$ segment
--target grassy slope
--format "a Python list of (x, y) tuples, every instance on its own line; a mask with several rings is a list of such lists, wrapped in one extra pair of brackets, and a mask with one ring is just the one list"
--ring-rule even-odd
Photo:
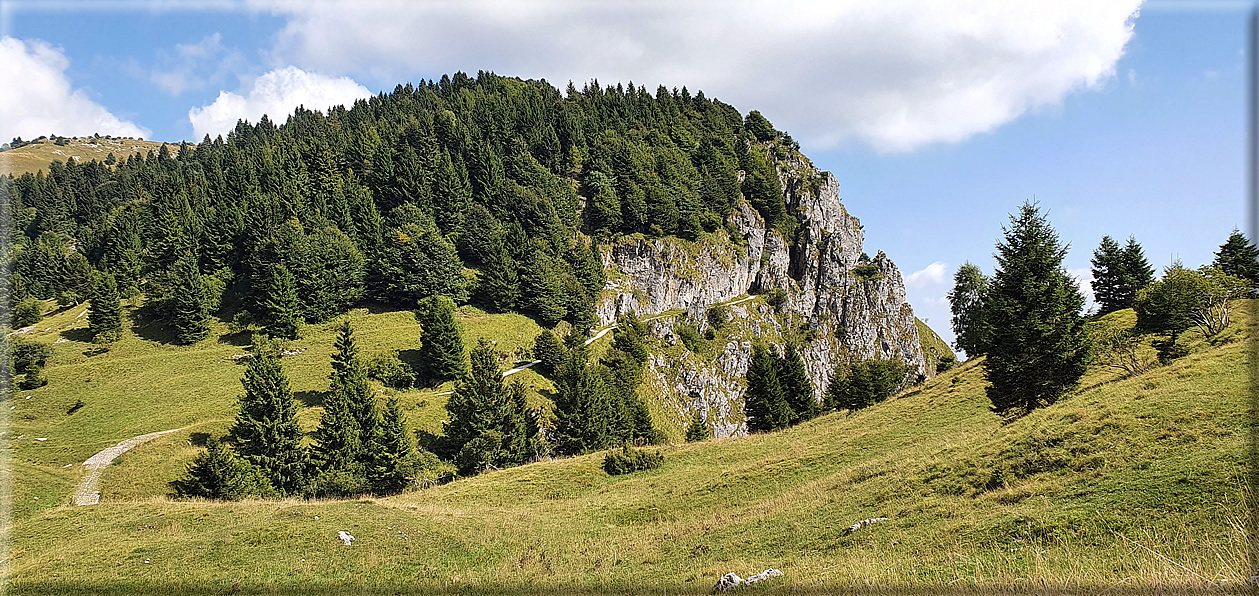
[[(156, 152), (163, 143), (153, 141), (130, 139), (100, 139), (81, 137), (69, 140), (67, 146), (58, 146), (52, 141), (47, 139), (18, 148), (0, 152), (0, 175), (29, 173), (34, 173), (41, 170), (47, 172), (49, 164), (54, 161), (66, 162), (75, 157), (83, 164), (93, 160), (104, 162), (109, 153), (113, 153), (118, 160), (122, 160), (137, 152), (142, 156), (150, 151)], [(178, 152), (178, 144), (169, 145), (169, 151)]]
[[(1105, 369), (1091, 371), (1080, 393), (1008, 425), (988, 411), (979, 360), (969, 361), (909, 393), (856, 414), (832, 414), (784, 432), (665, 448), (665, 466), (658, 470), (613, 478), (601, 472), (599, 454), (525, 466), (387, 499), (343, 502), (174, 502), (161, 498), (106, 498), (100, 506), (32, 511), (13, 528), (9, 573), (14, 591), (54, 593), (75, 586), (119, 593), (223, 592), (239, 581), (244, 592), (389, 587), (421, 592), (454, 591), (656, 590), (706, 593), (719, 574), (777, 567), (787, 574), (764, 588), (773, 592), (823, 587), (968, 586), (1187, 588), (1246, 576), (1242, 527), (1247, 512), (1242, 479), (1247, 422), (1245, 321), (1237, 321), (1227, 333), (1168, 367), (1125, 381)], [(16, 499), (29, 498), (22, 485), (62, 482), (59, 470), (44, 452), (18, 445)], [(137, 448), (132, 460), (169, 474), (157, 453), (191, 456), (181, 432), (168, 441)], [(847, 536), (847, 525), (877, 515), (891, 518)], [(228, 418), (233, 389), (205, 410)], [(340, 529), (358, 537), (349, 549), (335, 539)], [(163, 424), (177, 425), (186, 418), (164, 413)]]

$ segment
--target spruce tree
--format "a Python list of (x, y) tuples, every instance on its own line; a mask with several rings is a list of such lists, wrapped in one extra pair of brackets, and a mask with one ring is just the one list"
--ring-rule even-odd
[(490, 466), (518, 465), (526, 461), (530, 441), (536, 433), (536, 425), (532, 424), (526, 407), (524, 387), (518, 383), (506, 387), (497, 359), (497, 353), (492, 344), (482, 338), (471, 352), (471, 368), (460, 380), (447, 403), (448, 421), (444, 428), (443, 452), (456, 461), (461, 473), (471, 474)]
[(787, 404), (791, 411), (791, 417), (789, 423), (793, 425), (817, 417), (818, 407), (811, 382), (802, 359), (794, 346), (788, 345), (783, 355), (779, 361), (779, 377)]
[(121, 334), (122, 310), (114, 276), (110, 274), (102, 274), (97, 280), (90, 300), (89, 327), (93, 335), (93, 341), (97, 343), (108, 343), (118, 340)]
[(996, 257), (998, 264), (985, 303), (985, 329), (988, 346), (984, 369), (989, 385), (986, 390), (995, 411), (1002, 414), (1011, 412), (1025, 414), (1037, 408), (1052, 404), (1077, 384), (1087, 367), (1087, 352), (1083, 318), (1079, 315), (1084, 301), (1075, 282), (1061, 266), (1066, 249), (1059, 246), (1057, 235), (1034, 203), (1024, 203), (1018, 216), (1012, 216), (1003, 241), (998, 244)]
[(452, 300), (444, 296), (433, 296), (420, 301), (417, 316), (421, 326), (422, 333), (419, 354), (421, 365), (420, 376), (438, 384), (445, 380), (459, 378), (468, 367), (460, 328), (456, 320), (456, 307)]
[(190, 251), (184, 251), (175, 263), (172, 273), (174, 278), (174, 294), (171, 298), (172, 307), (171, 314), (177, 341), (186, 344), (194, 343), (203, 339), (210, 333), (210, 315), (207, 303), (205, 286), (197, 266), (196, 257)]
[(976, 265), (966, 261), (954, 275), (954, 287), (948, 294), (952, 315), (952, 325), (955, 335), (954, 347), (966, 353), (969, 358), (984, 355), (986, 348), (984, 317), (984, 301), (990, 281)]
[(754, 345), (746, 377), (747, 386), (744, 405), (747, 430), (751, 432), (767, 432), (788, 426), (793, 414), (787, 400), (778, 375), (779, 363), (775, 351), (765, 345)]
[(1154, 280), (1154, 271), (1146, 259), (1141, 246), (1136, 242), (1134, 237), (1130, 236), (1123, 250), (1122, 257), (1124, 276), (1124, 282), (1123, 293), (1118, 297), (1124, 308), (1132, 307), (1140, 290), (1150, 285)]
[(517, 264), (508, 251), (501, 243), (496, 243), (488, 252), (482, 263), (478, 280), (478, 293), (482, 302), (492, 310), (499, 312), (510, 312), (516, 307), (520, 297), (520, 283)]
[(260, 467), (273, 486), (283, 495), (301, 494), (308, 476), (308, 455), (301, 443), (303, 434), (296, 417), (297, 407), (275, 346), (255, 343), (242, 380), (245, 393), (240, 399), (240, 410), (231, 431), (237, 451), (249, 462)]
[(533, 357), (540, 362), (539, 367), (542, 373), (548, 376), (553, 376), (564, 363), (566, 355), (566, 349), (562, 341), (550, 330), (543, 330), (535, 339), (533, 351)]
[(263, 313), (263, 331), (274, 338), (297, 339), (301, 310), (296, 291), (296, 283), (291, 272), (283, 264), (275, 264), (270, 267), (267, 286), (261, 306)]
[(1131, 303), (1124, 303), (1123, 297), (1126, 293), (1126, 272), (1123, 250), (1110, 236), (1106, 235), (1102, 239), (1100, 244), (1093, 254), (1091, 271), (1093, 278), (1091, 283), (1095, 299), (1099, 306), (1099, 314), (1104, 314), (1128, 307)]
[(198, 454), (194, 460), (188, 467), (185, 477), (171, 483), (176, 495), (181, 498), (198, 498), (228, 500), (235, 501), (250, 496), (267, 496), (272, 490), (271, 485), (261, 470), (236, 456), (227, 446), (216, 438), (210, 437), (206, 443), (206, 450)]
[(828, 411), (836, 411), (845, 408), (844, 402), (848, 389), (848, 371), (846, 366), (842, 363), (837, 363), (833, 368), (825, 391), (823, 397), (823, 408)]
[(1247, 280), (1254, 286), (1259, 286), (1259, 248), (1247, 239), (1245, 235), (1235, 228), (1225, 243), (1221, 245), (1215, 256), (1213, 264), (1229, 275)]
[(555, 422), (554, 435), (557, 449), (563, 454), (579, 454), (602, 449), (610, 445), (613, 439), (610, 416), (613, 412), (614, 401), (600, 366), (588, 366), (588, 349), (579, 345), (570, 350), (566, 362), (558, 374), (557, 393), (555, 400)]
[(367, 451), (374, 446), (375, 422), (374, 399), (358, 358), (350, 324), (346, 322), (340, 326), (333, 355), (330, 393), (325, 397), (319, 426), (315, 431), (312, 459), (319, 471), (313, 483), (315, 496), (344, 496), (364, 492), (367, 487), (365, 462), (372, 456)]
[(712, 438), (712, 431), (705, 421), (701, 411), (696, 408), (687, 427), (685, 439), (688, 442), (696, 442), (706, 440)]
[(399, 492), (406, 486), (412, 476), (416, 457), (414, 441), (396, 397), (391, 395), (387, 400), (380, 427), (378, 445), (371, 455), (372, 459), (368, 477), (373, 491), (379, 494), (391, 494)]
[(519, 306), (523, 311), (536, 317), (543, 326), (552, 326), (562, 320), (568, 313), (565, 304), (565, 293), (560, 271), (555, 261), (542, 246), (535, 244), (528, 253), (520, 269), (520, 286), (521, 290)]

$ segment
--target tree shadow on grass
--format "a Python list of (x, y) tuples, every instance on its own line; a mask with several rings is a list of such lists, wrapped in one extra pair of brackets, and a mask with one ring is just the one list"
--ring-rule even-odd
[(417, 377), (415, 387), (421, 387), (428, 380), (421, 380), (418, 374), (422, 366), (422, 361), (419, 349), (407, 349), (398, 351), (398, 358), (404, 365), (408, 366)]
[(130, 312), (132, 324), (132, 331), (138, 336), (145, 340), (168, 344), (177, 344), (175, 329), (160, 317), (151, 306), (143, 306)]
[(293, 393), (295, 399), (301, 402), (306, 407), (322, 406), (326, 398), (327, 392), (319, 391), (299, 391)]
[(91, 343), (93, 336), (92, 331), (88, 328), (75, 328), (66, 330), (60, 332), (60, 336), (65, 339), (71, 341), (75, 341), (85, 343)]
[(210, 434), (205, 432), (194, 432), (190, 434), (189, 440), (195, 447), (205, 447), (207, 442), (210, 437)]
[(246, 329), (238, 332), (221, 334), (218, 338), (217, 343), (231, 345), (238, 347), (251, 347), (253, 339), (253, 331)]

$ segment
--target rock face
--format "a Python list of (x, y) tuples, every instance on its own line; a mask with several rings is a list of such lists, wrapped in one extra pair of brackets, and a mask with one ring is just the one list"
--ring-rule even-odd
[[(735, 319), (751, 325), (748, 338), (782, 344), (784, 333), (793, 333), (819, 401), (836, 365), (876, 358), (903, 360), (917, 376), (931, 375), (925, 364), (912, 309), (906, 301), (902, 276), (894, 263), (881, 252), (867, 262), (863, 257), (863, 231), (859, 220), (849, 214), (839, 198), (839, 184), (830, 173), (818, 174), (808, 165), (813, 182), (779, 172), (788, 206), (802, 220), (797, 239), (793, 246), (777, 230), (769, 229), (756, 211), (744, 203), (728, 218), (727, 227), (738, 235), (725, 241), (690, 242), (673, 238), (647, 240), (630, 237), (604, 250), (602, 257), (610, 279), (596, 310), (604, 325), (631, 311), (643, 317), (681, 309), (703, 330), (707, 308), (748, 294), (782, 289), (787, 299), (776, 314), (760, 303), (758, 308), (731, 307)], [(653, 361), (647, 372), (677, 397), (676, 404), (687, 417), (694, 408), (703, 411), (719, 437), (742, 433), (742, 381), (750, 359), (751, 341), (729, 342), (709, 361), (689, 358)]]

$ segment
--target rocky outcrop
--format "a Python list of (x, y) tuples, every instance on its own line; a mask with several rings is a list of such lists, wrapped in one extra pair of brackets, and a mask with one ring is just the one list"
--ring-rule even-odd
[[(800, 227), (794, 245), (766, 224), (756, 211), (744, 203), (729, 217), (727, 228), (737, 235), (712, 234), (700, 243), (668, 238), (649, 240), (631, 237), (604, 249), (602, 257), (610, 280), (596, 311), (604, 325), (631, 311), (646, 316), (682, 309), (703, 329), (705, 311), (714, 304), (731, 301), (744, 294), (783, 289), (786, 300), (777, 313), (761, 303), (750, 309), (731, 309), (736, 319), (752, 324), (748, 338), (783, 344), (784, 325), (791, 326), (792, 339), (798, 344), (819, 401), (836, 364), (875, 358), (903, 360), (917, 376), (930, 376), (921, 348), (912, 308), (906, 303), (903, 279), (895, 264), (881, 251), (871, 260), (863, 255), (863, 229), (858, 219), (850, 215), (840, 200), (838, 183), (830, 173), (819, 173), (797, 162), (789, 171), (809, 173), (805, 176), (780, 172), (788, 207), (800, 217)], [(742, 386), (751, 350), (750, 340), (727, 343), (715, 358), (652, 362), (648, 372), (675, 395), (678, 408), (705, 411), (718, 437), (742, 433)]]

